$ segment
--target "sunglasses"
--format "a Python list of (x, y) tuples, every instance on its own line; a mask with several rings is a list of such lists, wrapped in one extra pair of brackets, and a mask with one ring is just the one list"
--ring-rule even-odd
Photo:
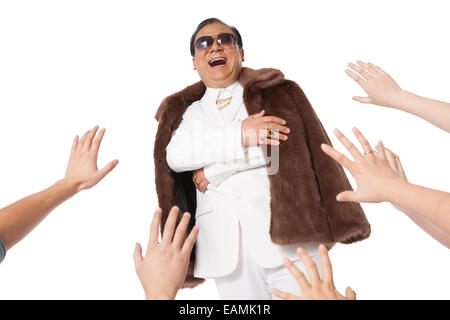
[(202, 51), (209, 50), (212, 46), (216, 38), (217, 40), (217, 44), (220, 46), (234, 47), (236, 43), (236, 39), (234, 35), (229, 33), (221, 33), (215, 36), (203, 36), (197, 39), (195, 43), (195, 48), (198, 50)]

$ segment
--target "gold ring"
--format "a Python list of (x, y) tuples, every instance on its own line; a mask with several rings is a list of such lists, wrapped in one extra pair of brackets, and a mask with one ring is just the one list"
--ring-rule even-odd
[(375, 151), (371, 150), (367, 152), (364, 152), (364, 155), (369, 155), (367, 154), (375, 153), (373, 152)]

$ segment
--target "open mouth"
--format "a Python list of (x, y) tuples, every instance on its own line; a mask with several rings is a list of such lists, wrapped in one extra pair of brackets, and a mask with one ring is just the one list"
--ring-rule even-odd
[(217, 57), (219, 58), (214, 58), (212, 59), (208, 62), (211, 67), (213, 67), (222, 66), (226, 64), (227, 59), (222, 57)]

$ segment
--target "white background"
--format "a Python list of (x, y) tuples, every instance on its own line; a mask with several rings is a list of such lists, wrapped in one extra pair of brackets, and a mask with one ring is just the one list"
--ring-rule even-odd
[[(163, 98), (200, 79), (193, 69), (188, 45), (191, 34), (199, 22), (206, 18), (217, 17), (238, 27), (243, 37), (246, 66), (253, 68), (272, 67), (282, 70), (288, 78), (297, 81), (304, 90), (337, 148), (343, 149), (331, 132), (336, 126), (351, 137), (351, 127), (356, 125), (373, 144), (380, 139), (400, 156), (410, 182), (449, 191), (449, 135), (414, 116), (372, 105), (362, 105), (350, 99), (355, 95), (363, 95), (362, 91), (344, 72), (347, 62), (359, 59), (376, 63), (390, 73), (404, 89), (429, 97), (450, 102), (449, 78), (450, 56), (448, 5), (446, 1), (225, 1), (0, 1), (0, 208), (47, 187), (63, 177), (73, 137), (98, 124), (107, 129), (100, 153), (100, 167), (116, 157), (121, 161), (115, 170), (93, 189), (83, 192), (60, 206), (24, 240), (8, 252), (6, 259), (0, 266), (0, 299), (143, 299), (143, 292), (134, 271), (132, 255), (137, 240), (146, 246), (151, 216), (158, 206), (154, 183), (153, 146), (156, 129), (155, 112)], [(357, 292), (359, 299), (449, 299), (450, 261), (449, 251), (425, 233), (405, 216), (387, 204), (363, 204), (372, 226), (372, 236), (367, 240), (353, 245), (338, 245), (330, 252), (337, 288), (343, 292), (348, 284)], [(218, 299), (214, 283), (210, 281), (192, 290), (182, 290), (176, 298), (197, 299)]]

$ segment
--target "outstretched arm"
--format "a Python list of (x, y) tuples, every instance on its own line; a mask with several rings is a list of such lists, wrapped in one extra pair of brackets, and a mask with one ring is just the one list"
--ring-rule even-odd
[(147, 300), (174, 300), (185, 279), (189, 263), (189, 258), (199, 232), (198, 226), (194, 226), (189, 235), (186, 235), (188, 224), (191, 216), (187, 211), (183, 214), (178, 226), (175, 225), (179, 217), (179, 207), (173, 206), (170, 211), (164, 229), (161, 242), (158, 241), (159, 230), (160, 228), (162, 211), (159, 207), (155, 212), (151, 223), (149, 240), (145, 256), (142, 255), (142, 246), (137, 242), (134, 254), (135, 269), (143, 287), (145, 294)]
[(82, 190), (90, 188), (97, 184), (101, 180), (117, 165), (118, 160), (111, 161), (101, 170), (97, 170), (97, 157), (101, 141), (105, 132), (105, 128), (101, 130), (94, 141), (93, 141), (98, 129), (98, 125), (92, 129), (86, 132), (81, 139), (76, 136), (74, 140), (68, 165), (64, 179), (58, 181), (47, 189), (22, 199), (0, 210), (0, 237), (4, 242), (7, 249), (12, 247), (21, 240), (39, 224), (52, 210), (65, 201)]
[[(446, 246), (450, 248), (450, 233), (448, 233), (443, 230), (428, 219), (417, 213), (407, 209), (399, 205), (394, 204), (394, 206), (397, 210), (401, 211), (407, 215), (411, 220), (436, 240)], [(399, 156), (387, 148), (385, 148), (386, 155), (391, 168), (403, 181), (408, 182), (407, 178), (400, 160)]]
[(379, 67), (371, 63), (365, 63), (357, 60), (357, 64), (349, 63), (349, 67), (354, 71), (347, 69), (346, 73), (361, 86), (368, 96), (364, 97), (355, 96), (353, 99), (362, 103), (368, 103), (398, 109), (415, 115), (450, 133), (450, 104), (420, 96), (402, 89), (389, 74)]
[[(372, 150), (371, 146), (361, 133), (354, 127), (354, 132), (364, 151), (364, 156), (338, 129), (334, 130), (337, 137), (351, 154), (354, 159), (354, 162), (330, 146), (322, 143), (322, 150), (328, 155), (350, 171), (357, 184), (357, 191), (345, 191), (338, 194), (337, 201), (372, 202), (380, 202), (387, 201), (396, 206), (401, 207), (403, 212), (412, 212), (426, 219), (436, 227), (450, 235), (450, 193), (431, 189), (412, 184), (399, 177), (392, 169), (389, 163), (384, 146), (381, 141), (378, 143), (377, 151)], [(447, 246), (448, 243), (440, 242)]]

